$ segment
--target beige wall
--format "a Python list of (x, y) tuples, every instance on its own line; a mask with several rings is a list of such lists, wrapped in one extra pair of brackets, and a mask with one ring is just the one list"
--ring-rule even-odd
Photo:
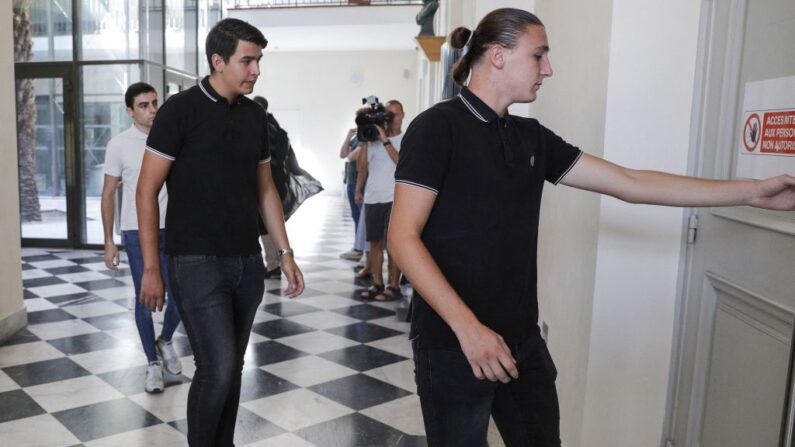
[(265, 96), (269, 101), (269, 107), (281, 124), (289, 133), (301, 166), (321, 181), (326, 189), (341, 191), (343, 163), (339, 158), (339, 148), (348, 129), (355, 126), (353, 119), (356, 109), (362, 106), (361, 98), (374, 94), (383, 102), (392, 99), (401, 100), (405, 112), (404, 129), (417, 113), (417, 100), (416, 51), (402, 51), (303, 52), (270, 52), (266, 50), (262, 62), (262, 74), (255, 88), (254, 94)]
[[(600, 199), (600, 222), (592, 316), (584, 422), (581, 438), (590, 446), (628, 447), (661, 445), (667, 395), (679, 271), (683, 250), (683, 209), (630, 205), (608, 197)], [(613, 0), (604, 153), (605, 158), (629, 167), (685, 174), (687, 169), (701, 2), (689, 0)]]
[[(540, 321), (549, 327), (549, 346), (559, 371), (557, 383), (561, 409), (561, 435), (563, 444), (570, 446), (593, 445), (582, 441), (580, 435), (583, 417), (596, 262), (597, 236), (599, 221), (599, 197), (594, 194), (562, 186), (547, 185), (542, 204), (538, 257), (539, 261), (539, 297)], [(530, 106), (530, 114), (563, 138), (591, 154), (602, 157), (603, 150), (612, 0), (537, 0), (535, 12), (546, 26), (551, 49), (550, 58), (554, 75), (545, 81), (537, 101)]]
[[(0, 210), (0, 284), (0, 341), (26, 322), (23, 305), (20, 260), (20, 247), (16, 137), (16, 113), (13, 101), (8, 101), (0, 109)], [(13, 61), (12, 11), (9, 6), (0, 7), (0, 22), (7, 26), (0, 26), (0, 60)], [(14, 98), (14, 67), (11, 62), (0, 65), (0, 97)]]

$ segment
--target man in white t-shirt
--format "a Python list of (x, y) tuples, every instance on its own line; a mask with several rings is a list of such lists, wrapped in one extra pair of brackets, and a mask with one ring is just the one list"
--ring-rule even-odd
[(392, 113), (393, 117), (386, 129), (376, 125), (380, 137), (377, 141), (363, 142), (360, 147), (360, 161), (355, 198), (358, 203), (365, 203), (366, 240), (370, 243), (368, 263), (373, 279), (373, 284), (361, 294), (361, 298), (379, 301), (390, 301), (401, 297), (399, 286), (399, 269), (390, 256), (388, 262), (389, 283), (386, 287), (383, 278), (383, 251), (386, 247), (385, 242), (392, 204), (395, 185), (394, 175), (402, 138), (402, 123), (404, 116), (402, 104), (396, 100), (389, 100), (385, 106), (385, 110)]
[[(117, 135), (109, 141), (105, 156), (104, 181), (101, 199), (101, 210), (104, 234), (104, 254), (106, 267), (117, 271), (119, 263), (119, 250), (113, 238), (115, 197), (118, 186), (122, 186), (122, 200), (120, 226), (134, 285), (135, 295), (135, 319), (142, 345), (149, 364), (146, 374), (145, 391), (152, 393), (162, 392), (164, 388), (164, 369), (173, 374), (181, 374), (181, 362), (171, 342), (172, 336), (181, 320), (176, 306), (171, 303), (166, 307), (161, 335), (156, 341), (151, 311), (139, 302), (140, 288), (143, 271), (143, 259), (138, 234), (138, 225), (135, 200), (137, 184), (148, 135), (158, 108), (158, 97), (154, 88), (148, 84), (140, 82), (129, 86), (125, 94), (126, 109), (133, 122), (131, 127)], [(168, 281), (167, 263), (164, 249), (165, 213), (160, 213), (160, 238), (161, 274), (166, 285)], [(159, 193), (160, 210), (166, 210), (167, 194), (165, 185)]]

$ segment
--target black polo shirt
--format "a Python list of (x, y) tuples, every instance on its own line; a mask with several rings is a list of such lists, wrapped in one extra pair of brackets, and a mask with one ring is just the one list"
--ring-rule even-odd
[[(459, 96), (434, 106), (420, 114), (410, 125), (403, 140), (395, 177), (397, 182), (418, 186), (438, 194), (422, 233), (421, 238), (448, 281), (481, 322), (505, 338), (510, 346), (538, 332), (538, 311), (536, 281), (537, 232), (542, 191), (545, 180), (555, 184), (559, 183), (581, 156), (581, 151), (539, 124), (537, 120), (507, 114), (502, 118), (465, 87)], [(414, 299), (411, 334), (421, 347), (461, 349), (451, 329), (423, 299)]]
[(258, 166), (270, 160), (266, 114), (261, 107), (243, 95), (231, 104), (211, 87), (206, 76), (200, 84), (169, 98), (158, 111), (147, 140), (147, 150), (157, 155), (173, 161), (167, 180), (169, 196), (166, 218), (166, 252), (171, 255), (184, 255), (199, 254), (221, 256), (244, 256), (258, 253), (260, 249), (258, 238)]

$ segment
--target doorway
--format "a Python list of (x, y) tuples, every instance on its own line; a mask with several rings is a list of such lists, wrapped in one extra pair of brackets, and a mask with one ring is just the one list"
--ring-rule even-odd
[(15, 69), (15, 81), (17, 116), (17, 138), (20, 216), (22, 242), (23, 246), (76, 247), (81, 243), (82, 226), (81, 222), (83, 181), (76, 173), (80, 172), (74, 123), (75, 110), (74, 79), (70, 64), (51, 63), (33, 66), (17, 65)]
[[(791, 387), (793, 319), (795, 315), (795, 276), (791, 265), (795, 249), (795, 216), (791, 213), (765, 211), (747, 207), (697, 209), (698, 227), (688, 266), (673, 384), (673, 397), (669, 409), (669, 445), (703, 447), (790, 446), (792, 434), (792, 392)], [(747, 177), (738, 167), (744, 117), (744, 99), (760, 82), (775, 84), (795, 75), (795, 47), (789, 43), (795, 40), (795, 4), (790, 0), (705, 0), (701, 50), (703, 73), (696, 101), (698, 176), (725, 179)], [(783, 91), (773, 97), (792, 93)]]

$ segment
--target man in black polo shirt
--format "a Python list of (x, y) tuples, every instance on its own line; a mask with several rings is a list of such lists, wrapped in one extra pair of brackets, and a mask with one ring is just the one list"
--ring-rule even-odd
[(267, 42), (258, 29), (238, 19), (225, 19), (216, 24), (207, 36), (206, 52), (211, 72), (199, 85), (171, 97), (160, 110), (148, 138), (137, 190), (137, 202), (144, 269), (140, 300), (151, 309), (163, 309), (163, 285), (159, 273), (157, 220), (158, 216), (157, 193), (167, 179), (170, 196), (166, 224), (166, 251), (169, 256), (169, 274), (174, 296), (193, 350), (196, 367), (188, 398), (188, 441), (191, 446), (232, 446), (239, 399), (243, 361), (255, 313), (263, 297), (265, 271), (258, 241), (258, 213), (279, 250), (281, 267), (288, 281), (284, 296), (295, 297), (303, 291), (303, 278), (293, 259), (285, 229), (280, 199), (272, 181), (265, 110), (242, 95), (250, 94), (259, 75), (259, 61)]
[(627, 169), (581, 152), (532, 119), (507, 114), (509, 104), (533, 102), (544, 79), (552, 75), (545, 28), (535, 15), (516, 9), (498, 9), (485, 16), (474, 32), (460, 26), (449, 37), (453, 48), (466, 48), (452, 75), (462, 85), (471, 72), (470, 82), (457, 97), (436, 105), (419, 115), (407, 129), (395, 175), (396, 187), (389, 236), (389, 249), (415, 289), (411, 335), (414, 351), (417, 383), (429, 446), (484, 446), (490, 414), (494, 419), (507, 446), (560, 447), (558, 402), (555, 386), (556, 370), (537, 325), (536, 250), (540, 202), (544, 181), (612, 195), (626, 201), (676, 206), (726, 206), (743, 204), (774, 209), (795, 209), (795, 177), (781, 176), (761, 181), (716, 181)]

